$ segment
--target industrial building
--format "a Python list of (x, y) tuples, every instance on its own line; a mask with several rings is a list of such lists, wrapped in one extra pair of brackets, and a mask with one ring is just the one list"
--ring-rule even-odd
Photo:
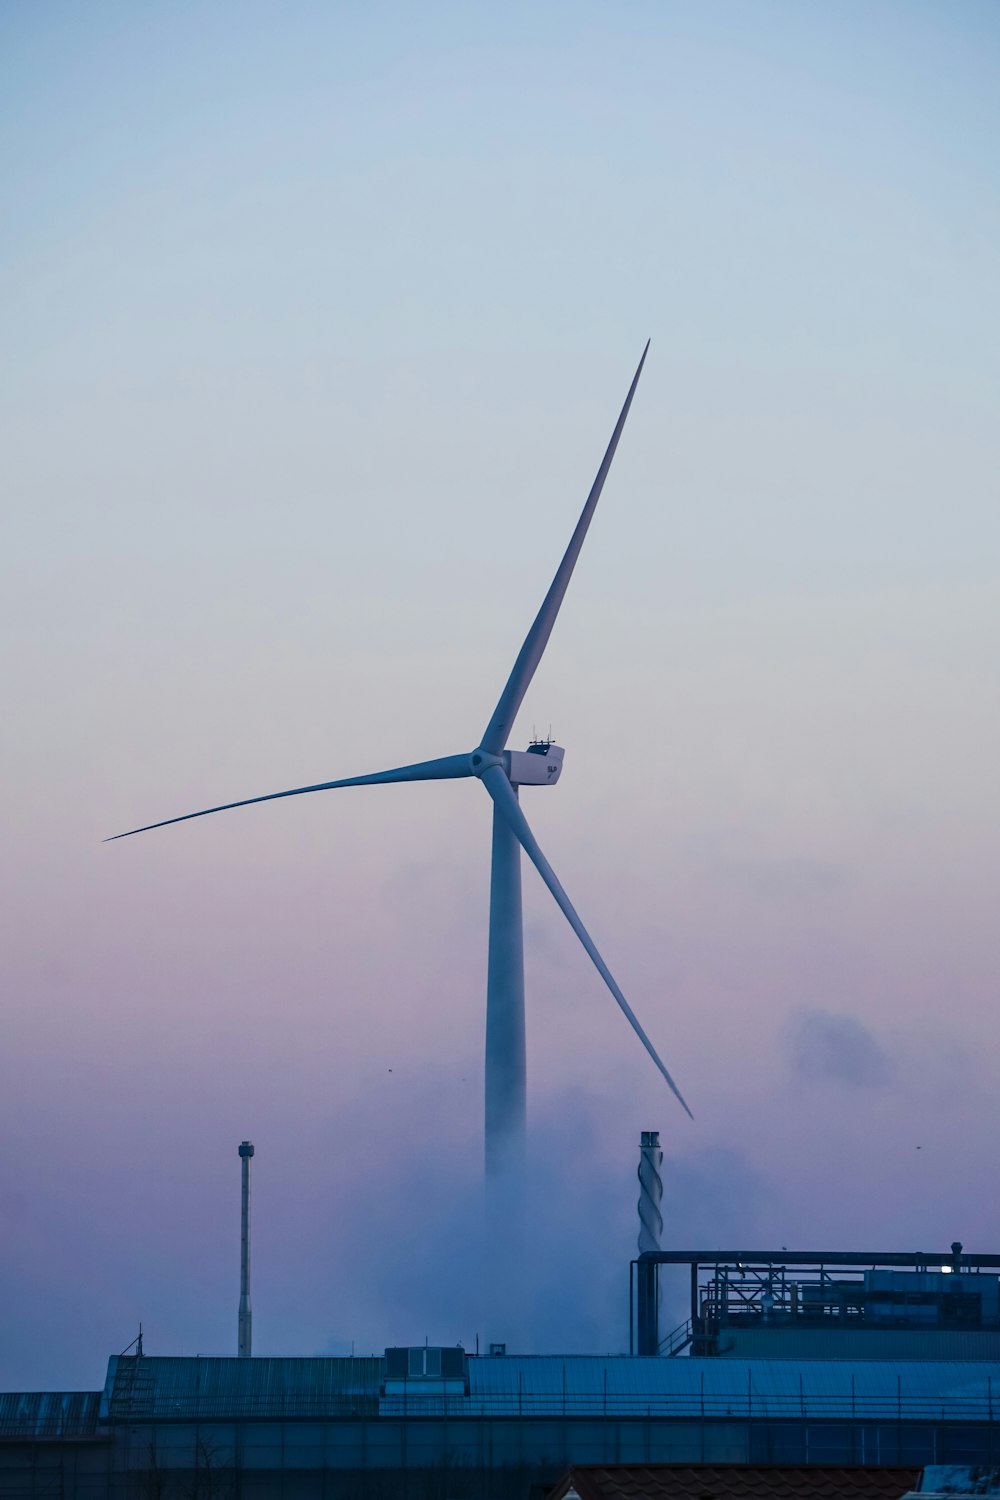
[(571, 1464), (752, 1464), (922, 1466), (926, 1464), (992, 1464), (1000, 1454), (994, 1407), (1000, 1395), (1000, 1360), (926, 1357), (923, 1332), (909, 1359), (780, 1357), (697, 1354), (627, 1356), (481, 1356), (453, 1348), (388, 1349), (382, 1357), (327, 1359), (113, 1357), (101, 1392), (0, 1395), (0, 1494), (7, 1500), (168, 1500), (172, 1497), (231, 1497), (243, 1500), (410, 1497), (414, 1500), (524, 1500), (530, 1493), (543, 1494)]
[[(102, 1391), (0, 1394), (0, 1498), (11, 1500), (425, 1500), (520, 1500), (544, 1495), (571, 1468), (650, 1465), (792, 1467), (915, 1472), (929, 1465), (981, 1465), (1000, 1463), (994, 1408), (1000, 1397), (1000, 1255), (969, 1255), (957, 1241), (943, 1255), (812, 1251), (662, 1251), (660, 1152), (656, 1132), (644, 1132), (640, 1157), (640, 1254), (629, 1266), (627, 1355), (523, 1356), (495, 1346), (483, 1357), (458, 1347), (391, 1347), (370, 1358), (253, 1358), (249, 1219), (251, 1142), (241, 1142), (241, 1244), (237, 1358), (150, 1358), (141, 1343), (110, 1359)], [(679, 1283), (689, 1310), (677, 1327), (661, 1330), (661, 1307), (676, 1303)]]

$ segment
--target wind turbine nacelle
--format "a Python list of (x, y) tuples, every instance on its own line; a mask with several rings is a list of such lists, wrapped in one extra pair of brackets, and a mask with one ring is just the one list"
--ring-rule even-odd
[(542, 741), (531, 744), (527, 751), (504, 751), (504, 760), (509, 779), (513, 785), (552, 785), (559, 779), (565, 753), (563, 748), (549, 742)]

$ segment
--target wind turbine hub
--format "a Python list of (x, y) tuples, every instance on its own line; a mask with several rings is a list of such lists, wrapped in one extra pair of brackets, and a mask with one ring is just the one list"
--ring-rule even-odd
[(491, 753), (479, 747), (470, 755), (470, 765), (473, 776), (482, 777), (487, 770), (494, 766), (504, 766), (503, 757)]

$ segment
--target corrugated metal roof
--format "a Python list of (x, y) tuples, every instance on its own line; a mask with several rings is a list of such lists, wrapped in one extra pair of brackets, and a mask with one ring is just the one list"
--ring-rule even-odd
[(376, 1412), (379, 1387), (384, 1377), (384, 1358), (188, 1358), (116, 1356), (110, 1360), (101, 1406), (102, 1418), (112, 1422), (144, 1417), (168, 1418), (277, 1417)]
[(1000, 1406), (1000, 1364), (947, 1362), (819, 1361), (748, 1360), (708, 1358), (507, 1356), (469, 1359), (470, 1403), (485, 1411), (517, 1413), (574, 1411), (674, 1415), (792, 1416), (941, 1417), (982, 1420), (993, 1415), (994, 1401)]
[(517, 1356), (468, 1358), (469, 1395), (430, 1393), (426, 1383), (406, 1381), (404, 1393), (378, 1398), (386, 1374), (384, 1359), (167, 1358), (121, 1356), (111, 1359), (101, 1407), (102, 1420), (297, 1417), (354, 1414), (431, 1414), (432, 1410), (464, 1415), (618, 1415), (765, 1419), (838, 1418), (930, 1420), (991, 1420), (1000, 1397), (1000, 1363), (773, 1360), (607, 1356)]
[(95, 1436), (101, 1392), (31, 1393), (0, 1393), (0, 1437), (7, 1438), (63, 1438)]

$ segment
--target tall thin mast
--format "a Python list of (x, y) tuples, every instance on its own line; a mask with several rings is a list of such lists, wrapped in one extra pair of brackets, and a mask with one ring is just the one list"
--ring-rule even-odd
[(246, 1140), (239, 1145), (239, 1154), (241, 1161), (241, 1265), (238, 1325), (238, 1357), (250, 1359), (252, 1352), (252, 1315), (250, 1295), (250, 1160), (254, 1154), (254, 1145)]

